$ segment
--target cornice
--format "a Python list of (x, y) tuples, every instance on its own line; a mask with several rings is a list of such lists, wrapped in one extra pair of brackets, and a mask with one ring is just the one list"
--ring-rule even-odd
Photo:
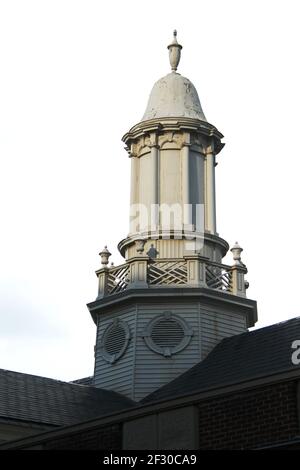
[(215, 153), (218, 153), (222, 149), (225, 144), (221, 143), (221, 139), (224, 137), (215, 126), (207, 122), (196, 119), (180, 117), (176, 118), (167, 117), (165, 118), (153, 119), (146, 121), (142, 121), (134, 126), (122, 137), (122, 141), (130, 148), (131, 143), (142, 136), (148, 135), (152, 133), (160, 133), (169, 131), (192, 132), (211, 138), (215, 141)]
[(247, 319), (247, 327), (253, 327), (257, 319), (257, 304), (254, 300), (205, 287), (161, 287), (154, 286), (146, 288), (129, 288), (116, 294), (104, 297), (87, 304), (88, 309), (95, 323), (97, 323), (97, 315), (104, 313), (111, 308), (121, 304), (147, 302), (158, 302), (162, 303), (170, 301), (170, 296), (174, 301), (183, 302), (188, 299), (198, 302), (203, 302), (211, 304), (215, 307), (230, 305), (232, 312), (238, 315), (246, 315)]
[(167, 232), (160, 230), (158, 231), (144, 234), (142, 233), (131, 235), (121, 240), (118, 244), (118, 249), (121, 255), (125, 258), (125, 252), (126, 248), (127, 248), (135, 243), (135, 241), (141, 238), (147, 241), (152, 239), (155, 240), (165, 239), (166, 234), (170, 235), (170, 239), (177, 239), (176, 237), (180, 234), (182, 239), (193, 239), (204, 240), (204, 242), (213, 243), (211, 244), (217, 245), (221, 248), (223, 256), (225, 256), (229, 249), (229, 245), (227, 241), (217, 235), (212, 234), (207, 232), (203, 233), (193, 231), (193, 232), (188, 231), (180, 232), (169, 231)]

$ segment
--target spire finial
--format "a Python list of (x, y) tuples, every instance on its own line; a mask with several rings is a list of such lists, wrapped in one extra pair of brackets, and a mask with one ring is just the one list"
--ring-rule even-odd
[(169, 58), (172, 71), (172, 72), (176, 72), (180, 59), (182, 46), (177, 42), (177, 32), (176, 28), (173, 32), (173, 39), (172, 43), (168, 46), (169, 54)]

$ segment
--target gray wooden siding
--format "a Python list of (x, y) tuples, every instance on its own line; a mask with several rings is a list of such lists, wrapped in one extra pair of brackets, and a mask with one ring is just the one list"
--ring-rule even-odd
[[(136, 307), (134, 305), (129, 308), (118, 309), (117, 312), (108, 313), (100, 317), (98, 325), (95, 364), (95, 386), (106, 389), (115, 391), (130, 397), (132, 396), (132, 389), (133, 379), (132, 374), (134, 362), (134, 350), (136, 331), (135, 333), (136, 323)], [(131, 337), (128, 347), (124, 354), (116, 363), (112, 364), (108, 363), (98, 352), (101, 337), (103, 333), (112, 320), (117, 317), (118, 317), (127, 323), (130, 329)]]
[(201, 351), (202, 361), (209, 353), (223, 338), (242, 333), (247, 331), (246, 322), (246, 318), (241, 315), (236, 315), (229, 312), (219, 311), (216, 309), (205, 307), (200, 307), (201, 337), (201, 344), (202, 346)]
[[(138, 330), (135, 368), (134, 375), (135, 379), (134, 390), (134, 399), (139, 400), (156, 389), (172, 380), (185, 371), (200, 360), (199, 330), (198, 313), (198, 304), (170, 304), (166, 308), (156, 304), (140, 306), (138, 308)], [(171, 311), (175, 314), (183, 318), (193, 330), (193, 336), (188, 346), (183, 350), (169, 357), (165, 357), (152, 351), (146, 344), (142, 336), (144, 329), (154, 316), (159, 315), (167, 310)]]
[[(206, 357), (209, 353), (223, 338), (241, 333), (247, 330), (246, 325), (246, 320), (244, 316), (231, 313), (229, 308), (220, 310), (216, 308), (203, 306), (198, 302), (170, 302), (167, 307), (156, 303), (146, 304), (139, 304), (109, 312), (100, 316), (97, 332), (95, 367), (95, 386), (116, 391), (138, 401), (155, 390), (166, 384)], [(153, 351), (148, 347), (143, 338), (144, 329), (153, 318), (161, 314), (166, 310), (170, 311), (184, 319), (193, 330), (193, 335), (190, 342), (186, 348), (170, 357), (166, 357)], [(109, 323), (117, 316), (128, 324), (131, 334), (131, 339), (124, 355), (114, 364), (108, 363), (99, 352), (99, 343), (102, 336)]]

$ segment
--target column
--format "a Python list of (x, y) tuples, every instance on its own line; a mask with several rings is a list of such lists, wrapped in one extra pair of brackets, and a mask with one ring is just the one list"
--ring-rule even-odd
[(206, 218), (205, 225), (206, 230), (213, 234), (216, 233), (216, 211), (215, 188), (215, 155), (211, 145), (207, 150), (205, 162), (206, 173), (206, 177), (205, 186), (206, 184), (205, 192), (206, 198), (205, 203), (206, 207), (205, 214)]
[(132, 154), (130, 155), (131, 163), (131, 186), (130, 203), (131, 205), (137, 203), (137, 199), (138, 189), (137, 185), (138, 183), (138, 157)]
[(189, 162), (190, 140), (190, 135), (185, 133), (185, 141), (183, 144), (181, 152), (181, 165), (182, 187), (182, 202), (183, 214), (184, 218), (183, 222), (187, 230), (191, 229), (191, 227), (192, 221), (192, 212), (189, 207), (190, 201), (190, 192), (189, 169)]
[(159, 176), (158, 165), (158, 155), (159, 149), (157, 143), (157, 137), (155, 133), (151, 135), (151, 143), (150, 147), (151, 151), (151, 175), (148, 176), (151, 177), (151, 208), (150, 206), (151, 213), (151, 217), (150, 224), (151, 222), (150, 230), (153, 231), (157, 230), (158, 222), (158, 206), (159, 202), (158, 189), (158, 180)]
[(130, 152), (131, 168), (131, 179), (130, 200), (130, 204), (129, 227), (129, 233), (136, 233), (138, 229), (140, 222), (140, 215), (137, 219), (137, 206), (139, 197), (138, 196), (139, 190), (138, 186), (139, 182), (138, 174), (139, 164), (138, 157), (134, 154)]

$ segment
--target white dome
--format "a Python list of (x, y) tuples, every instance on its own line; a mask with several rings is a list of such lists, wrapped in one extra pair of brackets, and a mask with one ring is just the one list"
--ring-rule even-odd
[(167, 75), (156, 82), (154, 85), (150, 95), (145, 113), (142, 119), (144, 121), (156, 118), (171, 117), (186, 117), (206, 121), (200, 102), (197, 91), (191, 81), (177, 73), (173, 72)]

